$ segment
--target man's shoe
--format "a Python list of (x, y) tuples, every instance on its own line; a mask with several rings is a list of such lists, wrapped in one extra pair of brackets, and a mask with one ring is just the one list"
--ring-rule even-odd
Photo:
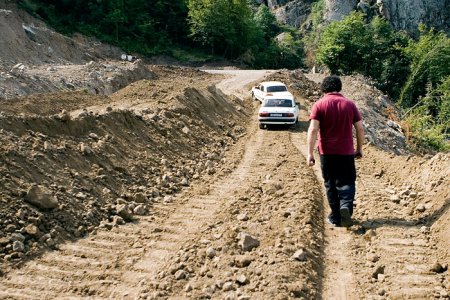
[(338, 227), (339, 225), (339, 223), (335, 221), (329, 216), (326, 218), (326, 222), (331, 225)]
[(352, 223), (350, 212), (348, 208), (346, 207), (342, 207), (341, 209), (340, 207), (341, 222), (341, 226), (346, 227), (350, 227)]

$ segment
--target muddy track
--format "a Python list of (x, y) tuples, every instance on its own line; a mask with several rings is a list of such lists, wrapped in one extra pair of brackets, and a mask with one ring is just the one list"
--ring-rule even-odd
[[(109, 231), (102, 228), (88, 237), (77, 242), (60, 245), (58, 250), (46, 253), (25, 264), (20, 268), (7, 274), (0, 283), (0, 297), (7, 299), (44, 299), (94, 297), (97, 299), (116, 298), (130, 299), (147, 298), (152, 288), (148, 283), (157, 281), (167, 276), (167, 267), (179, 251), (190, 242), (198, 242), (216, 218), (230, 219), (229, 215), (219, 213), (230, 208), (229, 199), (238, 194), (246, 194), (251, 185), (260, 184), (263, 179), (275, 171), (282, 179), (284, 174), (291, 176), (292, 169), (286, 162), (286, 153), (292, 153), (289, 158), (299, 164), (304, 161), (303, 157), (291, 147), (288, 131), (275, 132), (256, 130), (256, 122), (252, 122), (249, 138), (245, 144), (244, 149), (236, 149), (235, 156), (241, 156), (239, 163), (230, 174), (224, 174), (218, 179), (203, 182), (201, 186), (193, 186), (181, 194), (153, 205), (151, 215), (140, 217), (136, 223), (113, 228)], [(318, 280), (315, 276), (306, 281), (310, 289), (307, 293), (316, 297), (317, 293), (313, 287)], [(173, 289), (168, 293), (155, 292), (157, 296), (176, 297), (181, 292)], [(272, 201), (277, 209), (285, 207), (285, 203), (271, 196), (265, 200)], [(233, 81), (224, 81), (222, 89), (233, 89)], [(288, 255), (284, 260), (292, 268), (299, 270), (296, 263), (291, 263)], [(320, 234), (318, 240), (313, 243), (312, 252), (320, 248)], [(307, 211), (300, 219), (311, 220), (310, 211)], [(297, 186), (308, 185), (298, 177), (295, 182)], [(311, 238), (303, 238), (303, 242), (307, 245), (313, 242)], [(320, 265), (312, 259), (308, 264), (315, 264), (318, 269)], [(288, 195), (290, 201), (298, 192)], [(242, 86), (242, 77), (237, 85)], [(260, 296), (265, 295), (261, 290)]]
[[(429, 233), (434, 218), (420, 219), (411, 216), (411, 211), (402, 209), (397, 203), (388, 200), (395, 173), (380, 178), (374, 176), (374, 168), (379, 168), (379, 149), (367, 148), (366, 156), (358, 162), (357, 205), (355, 212), (355, 225), (350, 230), (324, 225), (324, 218), (328, 210), (318, 163), (314, 168), (307, 167), (305, 161), (308, 117), (303, 106), (300, 124), (295, 130), (284, 129), (257, 130), (256, 112), (246, 129), (247, 134), (229, 151), (223, 162), (229, 167), (218, 173), (208, 175), (178, 194), (154, 202), (147, 216), (136, 217), (138, 221), (110, 229), (100, 228), (84, 239), (60, 245), (58, 250), (47, 252), (3, 276), (0, 281), (0, 299), (210, 299), (287, 299), (291, 298), (320, 299), (411, 299), (449, 298), (445, 290), (449, 281), (448, 272), (432, 272), (430, 268), (440, 251), (439, 245)], [(229, 71), (230, 77), (217, 86), (223, 93), (241, 98), (248, 97), (247, 85), (269, 73), (263, 72)], [(239, 235), (245, 232), (258, 239), (260, 245), (251, 251), (244, 251), (238, 244)], [(436, 217), (448, 216), (448, 202), (444, 202), (441, 215)], [(259, 104), (254, 103), (255, 112)]]
[(286, 142), (278, 147), (285, 147), (288, 142), (288, 133), (256, 131), (249, 140), (241, 161), (234, 171), (225, 177), (211, 184), (205, 184), (201, 189), (195, 187), (176, 197), (169, 203), (154, 204), (152, 216), (140, 218), (136, 224), (117, 227), (110, 231), (99, 230), (96, 234), (75, 243), (62, 245), (59, 251), (48, 253), (29, 263), (19, 270), (8, 274), (1, 284), (0, 296), (5, 298), (22, 299), (35, 299), (37, 294), (42, 299), (54, 299), (62, 296), (69, 297), (92, 296), (99, 299), (114, 298), (134, 299), (139, 297), (142, 290), (148, 290), (146, 284), (157, 280), (167, 270), (166, 266), (184, 244), (190, 241), (198, 241), (202, 232), (206, 231), (218, 209), (229, 206), (226, 202), (232, 195), (249, 187), (242, 182), (253, 182), (271, 172), (277, 163), (273, 158), (274, 147), (272, 141), (281, 137)]
[[(337, 228), (325, 223), (324, 230), (324, 243), (323, 264), (324, 274), (322, 280), (322, 284), (321, 299), (328, 299), (342, 300), (347, 299), (359, 299), (353, 293), (355, 289), (353, 278), (353, 274), (351, 270), (351, 261), (349, 256), (346, 254), (350, 252), (350, 244), (352, 237), (350, 233), (344, 228)], [(291, 133), (290, 138), (295, 147), (302, 153), (303, 157), (307, 158), (308, 152), (306, 141), (307, 139), (307, 131), (309, 123), (309, 117), (306, 110), (302, 109), (300, 115), (299, 129)], [(320, 168), (320, 162), (316, 156), (317, 163), (312, 168), (318, 183), (317, 188), (321, 191), (324, 210), (323, 220), (330, 212), (327, 201)], [(301, 105), (305, 105), (305, 101), (301, 101)]]

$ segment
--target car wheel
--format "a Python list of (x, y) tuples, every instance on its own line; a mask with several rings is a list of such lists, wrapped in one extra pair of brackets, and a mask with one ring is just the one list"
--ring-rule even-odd
[(254, 93), (252, 91), (252, 95), (251, 95), (253, 100), (257, 100), (257, 99)]
[(298, 124), (298, 118), (296, 119), (294, 124), (292, 124), (290, 128), (292, 129), (296, 129)]
[(265, 129), (265, 125), (263, 124), (259, 124), (259, 128), (261, 129)]

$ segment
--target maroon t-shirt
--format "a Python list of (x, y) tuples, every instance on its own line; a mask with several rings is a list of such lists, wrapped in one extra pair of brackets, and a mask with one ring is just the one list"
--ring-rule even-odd
[(354, 124), (362, 119), (361, 115), (356, 106), (352, 101), (346, 98), (340, 93), (333, 92), (325, 94), (325, 96), (313, 105), (312, 110), (309, 118), (320, 121), (319, 140), (318, 145), (320, 154), (327, 154), (350, 155), (354, 153), (352, 129)]

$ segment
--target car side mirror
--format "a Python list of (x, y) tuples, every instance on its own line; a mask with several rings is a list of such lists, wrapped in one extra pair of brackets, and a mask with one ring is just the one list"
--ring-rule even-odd
[(295, 102), (295, 105), (299, 107), (300, 107), (300, 103), (299, 102)]

